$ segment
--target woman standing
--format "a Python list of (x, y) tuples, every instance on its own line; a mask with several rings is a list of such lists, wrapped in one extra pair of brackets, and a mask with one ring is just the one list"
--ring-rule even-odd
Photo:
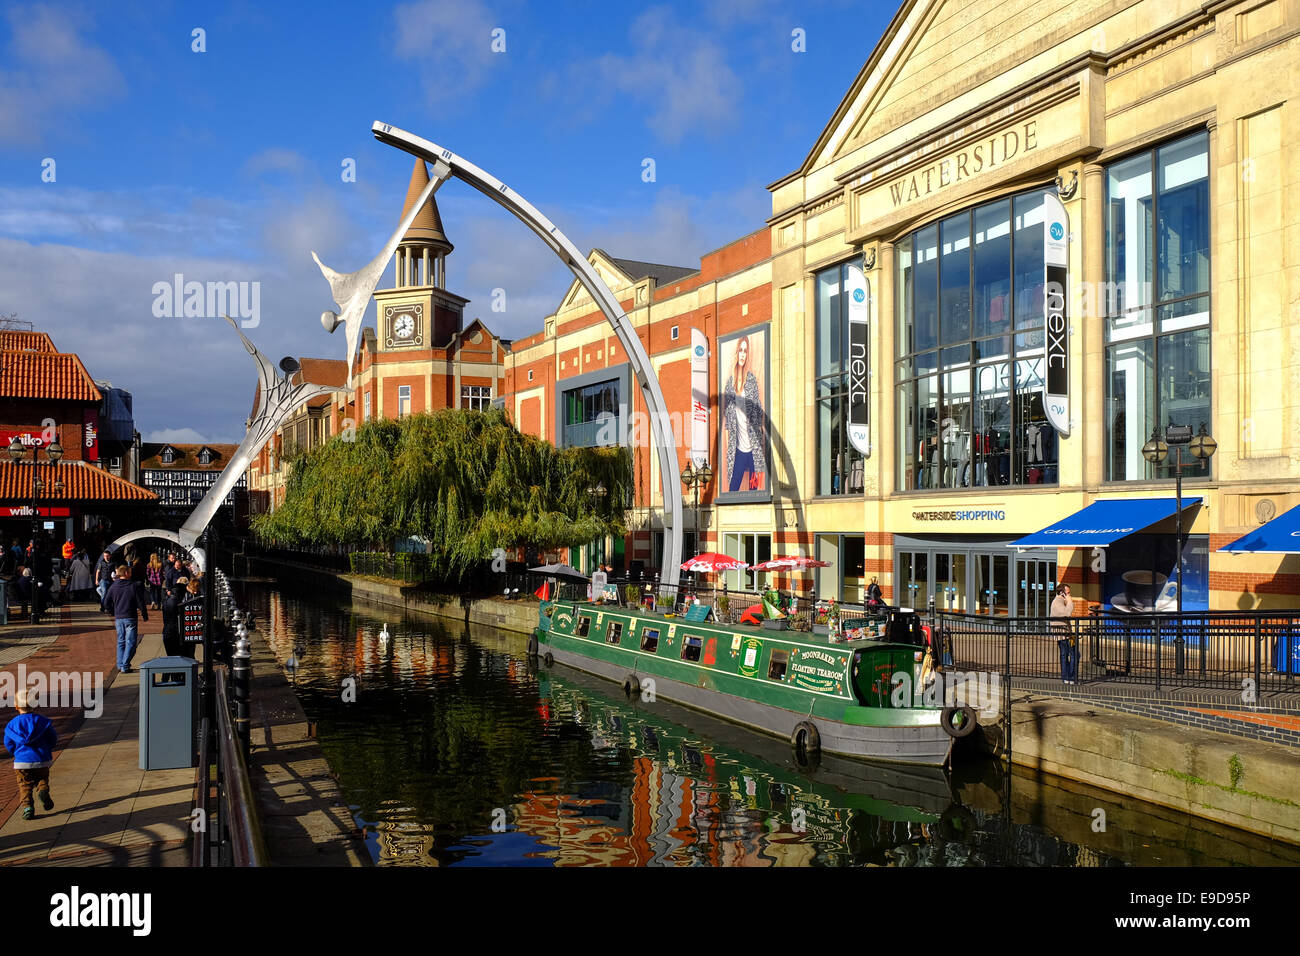
[(750, 367), (750, 351), (749, 338), (746, 334), (737, 340), (736, 360), (724, 390), (724, 424), (727, 432), (726, 469), (728, 488), (731, 492), (763, 488), (766, 469), (765, 452), (765, 413), (760, 399), (757, 379)]
[(1068, 585), (1062, 583), (1056, 589), (1050, 610), (1053, 629), (1058, 635), (1057, 643), (1060, 653), (1062, 683), (1071, 685), (1077, 684), (1077, 672), (1079, 657), (1076, 635), (1068, 620), (1073, 616), (1073, 602)]
[(78, 551), (72, 560), (70, 570), (70, 588), (73, 599), (79, 601), (86, 600), (92, 588), (92, 582), (90, 565), (87, 556), (84, 551)]
[(151, 601), (151, 610), (157, 610), (161, 608), (162, 602), (163, 566), (157, 553), (151, 553), (146, 572), (146, 579)]

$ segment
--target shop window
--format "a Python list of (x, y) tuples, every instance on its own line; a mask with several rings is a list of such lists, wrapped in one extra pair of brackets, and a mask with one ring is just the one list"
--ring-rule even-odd
[(660, 629), (647, 628), (642, 631), (641, 650), (650, 653), (657, 653), (657, 648), (660, 636)]
[(789, 658), (789, 652), (781, 649), (772, 651), (769, 663), (768, 678), (772, 680), (783, 680), (785, 675)]
[[(1112, 481), (1173, 477), (1175, 455), (1158, 467), (1146, 462), (1140, 451), (1156, 426), (1211, 424), (1211, 351), (1209, 333), (1210, 277), (1208, 134), (1201, 132), (1109, 165), (1106, 177), (1106, 281), (1095, 305), (1106, 318), (1106, 478)], [(1208, 463), (1190, 473), (1208, 476)]]
[[(723, 551), (727, 556), (739, 558), (751, 567), (756, 564), (768, 561), (772, 556), (770, 534), (733, 534), (723, 535)], [(754, 592), (757, 590), (758, 576), (763, 573), (746, 569), (723, 572), (726, 577), (728, 587), (733, 590)]]
[(622, 431), (622, 409), (620, 403), (620, 382), (616, 379), (565, 391), (561, 399), (563, 408), (562, 443), (564, 447), (578, 446), (587, 447), (616, 445), (619, 441)]
[(897, 246), (896, 316), (898, 349), (895, 375), (897, 487), (901, 490), (944, 489), (1004, 485), (1058, 483), (1057, 438), (1044, 413), (1043, 344), (1043, 190), (1037, 190), (958, 213), (907, 236)]

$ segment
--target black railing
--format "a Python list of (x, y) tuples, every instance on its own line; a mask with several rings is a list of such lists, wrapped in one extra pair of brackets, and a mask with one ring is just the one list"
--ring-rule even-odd
[(1296, 691), (1300, 662), (1300, 610), (1247, 612), (1221, 611), (1145, 614), (1099, 614), (1068, 618), (1013, 618), (935, 611), (931, 621), (948, 638), (957, 667), (998, 671), (1013, 677), (1073, 680), (1081, 684), (1101, 681), (1154, 684), (1158, 691), (1168, 687), (1199, 687), (1243, 692)]

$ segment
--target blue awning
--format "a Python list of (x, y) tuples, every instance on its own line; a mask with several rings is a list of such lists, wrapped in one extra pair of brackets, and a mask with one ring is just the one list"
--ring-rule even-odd
[(1257, 528), (1228, 545), (1217, 550), (1223, 552), (1247, 552), (1300, 553), (1300, 506), (1297, 506)]
[[(1009, 545), (1014, 548), (1105, 547), (1123, 537), (1141, 531), (1174, 515), (1177, 511), (1177, 498), (1137, 498), (1098, 501), (1068, 517), (1040, 531), (1021, 538)], [(1187, 509), (1202, 502), (1199, 496), (1183, 497), (1183, 510)]]

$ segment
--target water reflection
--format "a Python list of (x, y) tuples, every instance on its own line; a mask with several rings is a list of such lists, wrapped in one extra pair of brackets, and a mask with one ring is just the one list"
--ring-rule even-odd
[[(282, 662), (297, 648), (296, 689), (376, 861), (383, 865), (640, 866), (931, 866), (1012, 865), (1057, 866), (1272, 864), (1300, 862), (1300, 849), (1054, 778), (1017, 772), (1009, 789), (995, 762), (960, 768), (951, 778), (938, 770), (885, 767), (827, 756), (813, 769), (797, 767), (787, 744), (665, 702), (628, 701), (617, 686), (563, 667), (539, 670), (526, 659), (526, 636), (463, 626), (453, 633), (440, 619), (399, 619), (396, 612), (335, 604), (259, 586), (248, 589), (264, 635)], [(1098, 806), (1108, 813), (1106, 832), (1091, 829)]]

